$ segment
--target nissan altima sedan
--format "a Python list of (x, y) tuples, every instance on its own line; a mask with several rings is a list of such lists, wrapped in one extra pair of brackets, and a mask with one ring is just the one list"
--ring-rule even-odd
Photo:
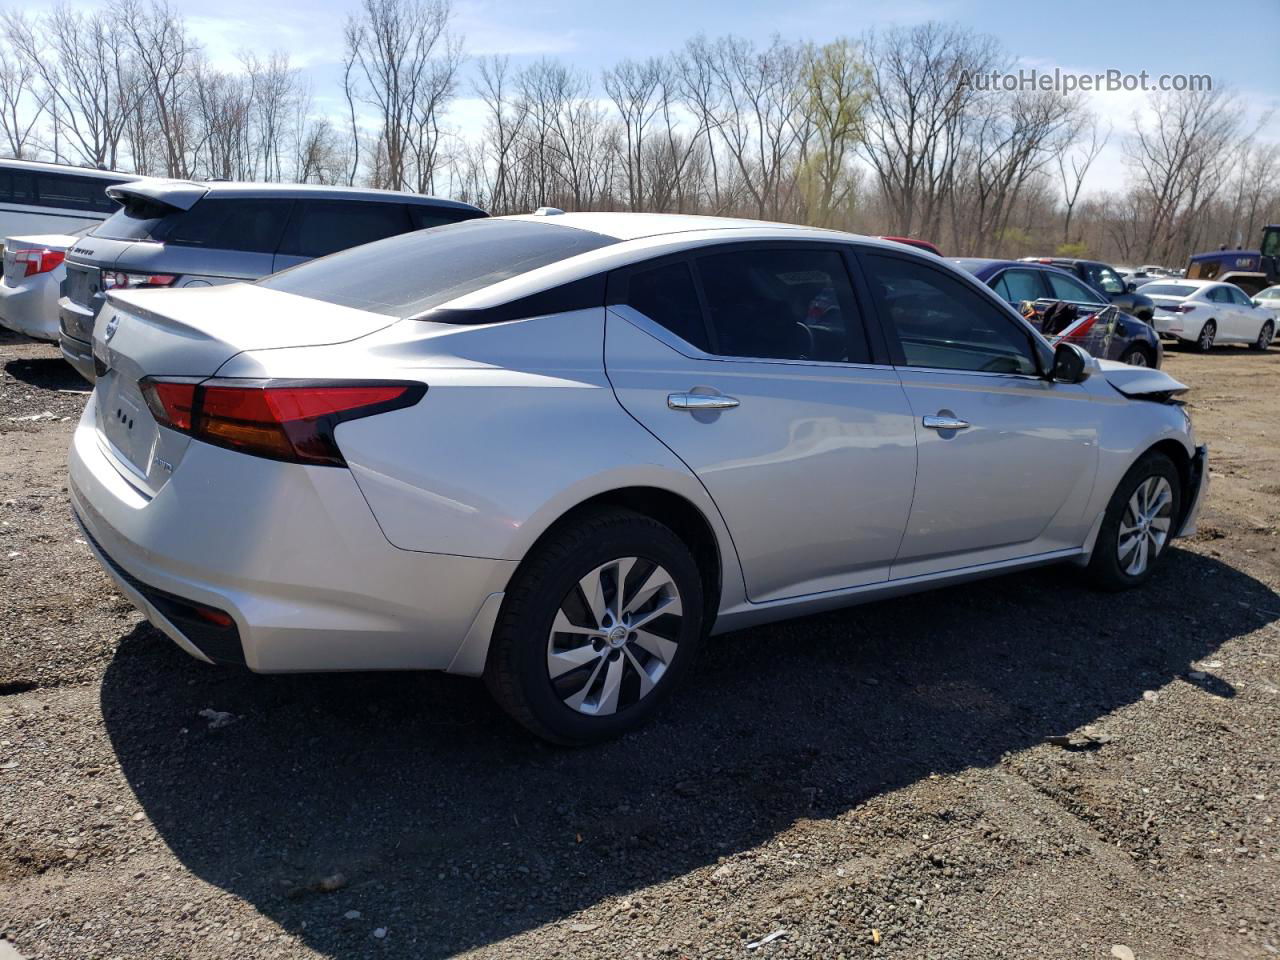
[(70, 500), (97, 558), (144, 615), (194, 658), (262, 671), (430, 669), (483, 677), (504, 709), (538, 735), (563, 744), (614, 737), (644, 721), (683, 677), (705, 635), (1042, 564), (1076, 563), (1106, 590), (1144, 584), (1176, 536), (1192, 533), (1208, 474), (1175, 381), (1162, 372), (1095, 360), (1066, 343), (1054, 351), (1006, 302), (965, 272), (899, 244), (808, 228), (723, 219), (629, 214), (564, 214), (474, 220), (372, 243), (251, 283), (201, 289), (113, 292), (94, 329), (95, 390), (75, 433), (70, 458)]

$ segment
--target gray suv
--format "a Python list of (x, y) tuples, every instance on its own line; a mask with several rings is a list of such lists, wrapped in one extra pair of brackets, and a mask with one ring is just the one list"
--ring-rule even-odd
[(94, 323), (109, 290), (204, 286), (256, 279), (302, 262), (393, 235), (485, 216), (485, 212), (468, 204), (409, 193), (311, 185), (153, 180), (111, 186), (106, 193), (120, 205), (113, 215), (76, 243), (66, 255), (66, 280), (59, 303), (60, 343), (63, 355), (83, 377), (95, 380), (92, 344)]

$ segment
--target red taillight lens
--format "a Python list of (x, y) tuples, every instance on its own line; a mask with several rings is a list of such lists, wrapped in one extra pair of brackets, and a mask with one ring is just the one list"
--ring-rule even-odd
[(208, 380), (198, 384), (183, 381), (147, 378), (140, 384), (157, 421), (203, 441), (258, 456), (298, 463), (346, 466), (332, 434), (340, 422), (412, 406), (426, 393), (424, 383), (321, 383), (306, 381), (254, 381)]
[(198, 381), (168, 381), (147, 379), (140, 382), (143, 395), (157, 421), (163, 425), (179, 431), (188, 432), (191, 428), (195, 394)]
[(179, 277), (175, 275), (159, 274), (144, 274), (113, 271), (102, 271), (101, 278), (103, 290), (142, 289), (156, 287), (168, 287), (173, 285)]
[(24, 264), (24, 278), (49, 272), (63, 263), (65, 256), (64, 251), (55, 251), (47, 249), (30, 249), (18, 250), (13, 253), (15, 262)]

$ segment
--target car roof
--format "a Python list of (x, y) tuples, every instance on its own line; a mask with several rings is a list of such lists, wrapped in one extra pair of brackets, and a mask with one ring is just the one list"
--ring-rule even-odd
[(131, 180), (139, 180), (144, 178), (134, 174), (66, 164), (4, 158), (0, 162), (0, 169), (27, 170), (34, 172), (45, 172), (96, 178), (111, 182), (123, 182)]
[[(503, 219), (538, 221), (589, 231), (623, 241), (691, 232), (748, 230), (757, 231), (776, 231), (779, 236), (794, 237), (804, 234), (810, 234), (829, 239), (836, 237), (851, 239), (856, 235), (836, 231), (778, 222), (698, 215), (620, 212), (590, 212), (570, 213), (556, 212), (513, 215)], [(858, 240), (870, 240), (874, 238), (856, 236)]]
[(304, 195), (319, 198), (382, 200), (386, 201), (397, 200), (417, 204), (471, 210), (479, 210), (473, 204), (416, 193), (367, 188), (305, 184), (244, 181), (204, 181), (177, 179), (152, 179), (145, 181), (146, 189), (137, 191), (148, 197), (164, 200), (166, 194), (183, 197), (206, 196), (256, 198), (284, 198)]

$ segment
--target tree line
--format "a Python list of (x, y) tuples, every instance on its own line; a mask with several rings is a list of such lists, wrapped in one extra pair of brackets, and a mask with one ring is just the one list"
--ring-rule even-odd
[[(1257, 136), (1265, 121), (1226, 88), (1150, 95), (1147, 116), (1104, 131), (1082, 97), (1047, 91), (982, 91), (964, 78), (1011, 68), (1015, 62), (994, 38), (954, 24), (936, 22), (869, 32), (824, 43), (699, 36), (663, 56), (621, 60), (596, 76), (554, 57), (515, 67), (506, 56), (468, 57), (448, 0), (361, 0), (344, 25), (340, 112), (318, 112), (311, 89), (287, 52), (243, 53), (235, 69), (217, 69), (166, 0), (113, 0), (92, 12), (61, 5), (36, 15), (14, 10), (0, 16), (0, 153), (152, 175), (363, 185), (455, 196), (500, 214), (544, 207), (743, 216), (934, 240), (950, 254), (1008, 256), (1056, 253), (1178, 265), (1196, 248), (1255, 243), (1262, 224), (1280, 219), (1280, 147)], [(1125, 157), (1125, 182), (1084, 189), (1100, 153), (1113, 142)], [(461, 97), (482, 105), (483, 129), (462, 133), (451, 119)]]

